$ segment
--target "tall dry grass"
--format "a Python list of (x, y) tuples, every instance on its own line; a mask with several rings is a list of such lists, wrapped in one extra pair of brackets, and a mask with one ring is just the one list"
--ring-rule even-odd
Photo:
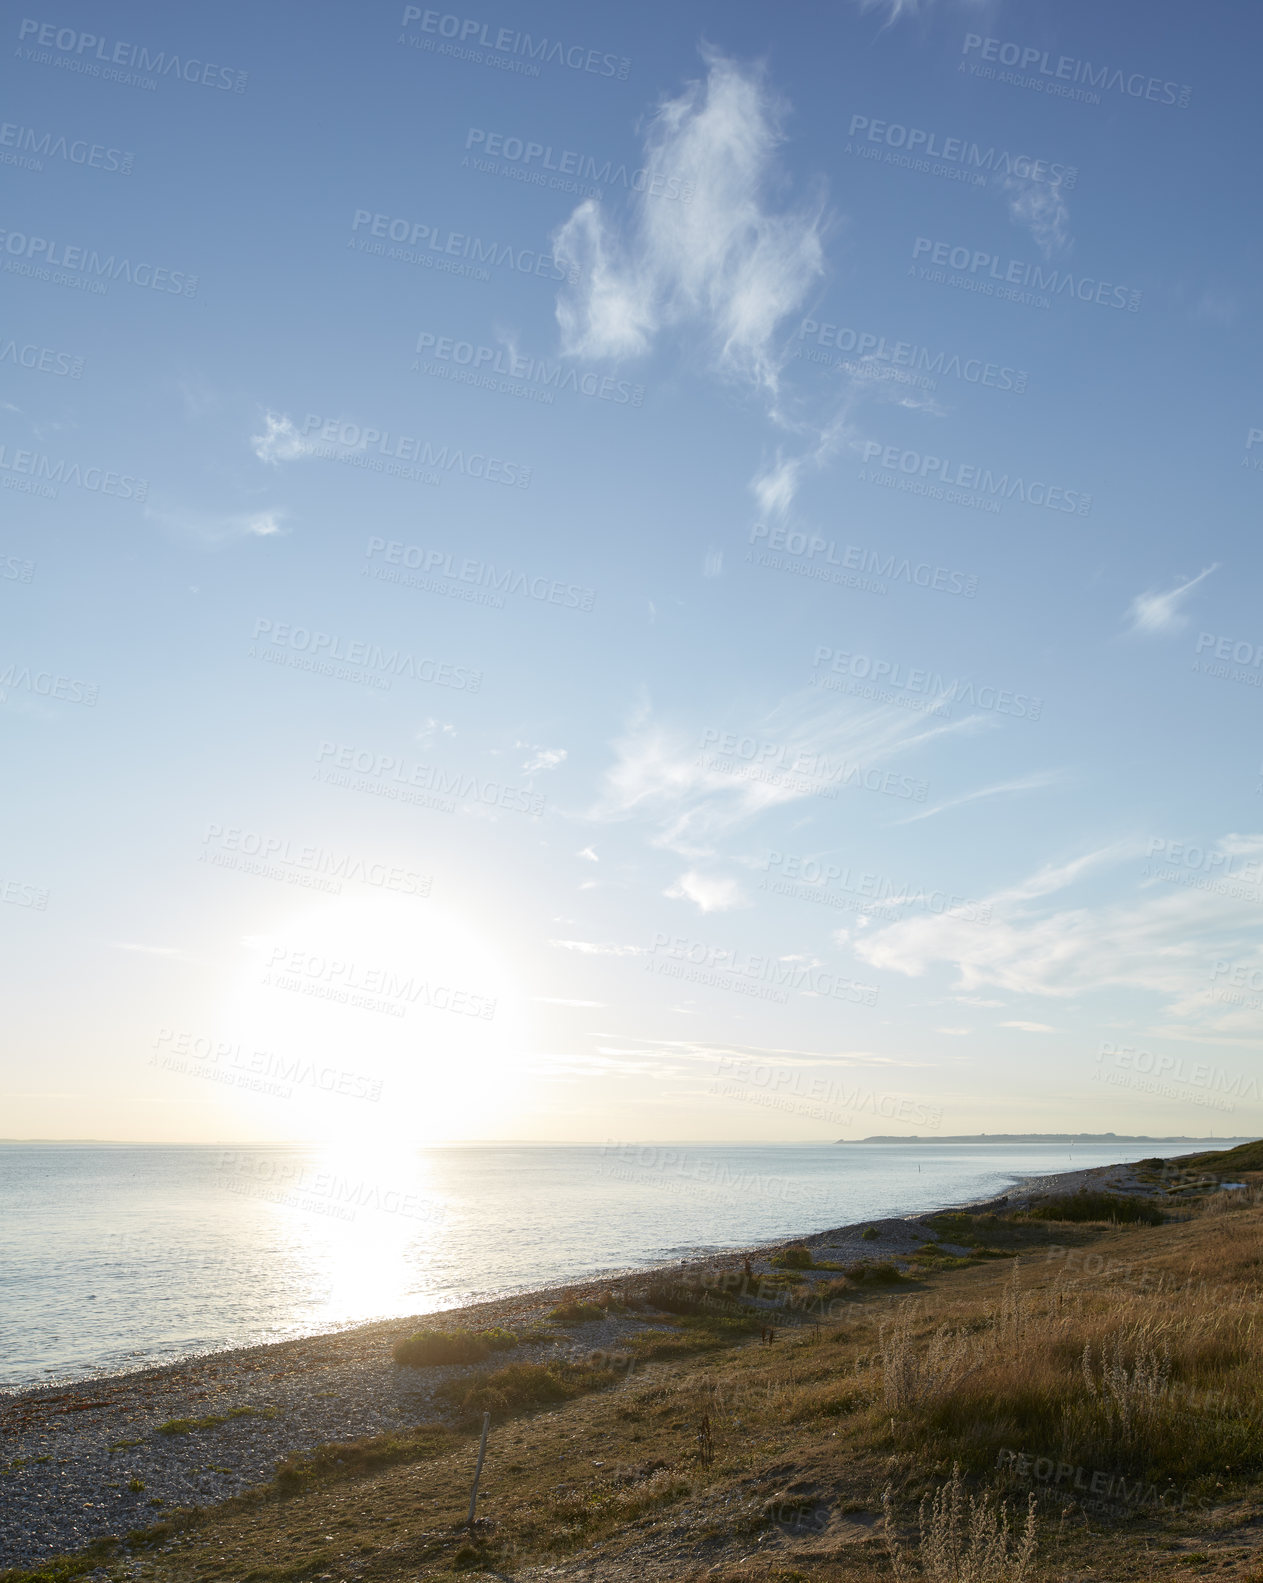
[(1215, 1202), (1199, 1224), (1196, 1242), (1151, 1284), (1036, 1282), (1017, 1262), (999, 1300), (931, 1318), (920, 1303), (904, 1304), (882, 1331), (880, 1384), (872, 1400), (890, 1414), (897, 1434), (922, 1441), (934, 1456), (958, 1458), (976, 1471), (994, 1464), (1002, 1448), (1112, 1471), (1187, 1484), (1263, 1468), (1263, 1380), (1258, 1279), (1263, 1270), (1263, 1215), (1240, 1215)]

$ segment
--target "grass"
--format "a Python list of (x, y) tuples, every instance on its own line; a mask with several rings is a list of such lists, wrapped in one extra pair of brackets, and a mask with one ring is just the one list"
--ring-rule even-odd
[[(169, 1420), (156, 1427), (155, 1433), (167, 1436), (176, 1436), (218, 1427), (234, 1419), (245, 1417), (275, 1418), (278, 1409), (268, 1407), (260, 1408), (243, 1406), (230, 1409), (226, 1414), (210, 1415), (196, 1419), (189, 1418)], [(135, 1445), (141, 1442), (121, 1442), (117, 1445)]]
[(605, 1318), (605, 1310), (595, 1302), (578, 1300), (569, 1300), (556, 1305), (547, 1316), (549, 1321), (556, 1324), (582, 1323)]
[(1074, 1194), (1048, 1197), (1038, 1201), (1024, 1212), (1028, 1218), (1039, 1220), (1073, 1222), (1105, 1222), (1122, 1225), (1127, 1224), (1157, 1226), (1167, 1218), (1161, 1208), (1147, 1199), (1081, 1190)]
[(392, 1358), (401, 1366), (420, 1367), (481, 1362), (494, 1351), (510, 1349), (518, 1345), (521, 1338), (514, 1332), (501, 1328), (474, 1331), (467, 1329), (454, 1328), (445, 1330), (423, 1329), (395, 1342), (392, 1348)]

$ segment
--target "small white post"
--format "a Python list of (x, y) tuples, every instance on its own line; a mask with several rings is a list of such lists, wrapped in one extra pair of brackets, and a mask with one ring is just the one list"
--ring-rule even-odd
[(474, 1525), (479, 1482), (484, 1460), (491, 1416), (489, 1412), (484, 1412), (479, 1450), (472, 1488), (468, 1517), (466, 1526), (470, 1527)]

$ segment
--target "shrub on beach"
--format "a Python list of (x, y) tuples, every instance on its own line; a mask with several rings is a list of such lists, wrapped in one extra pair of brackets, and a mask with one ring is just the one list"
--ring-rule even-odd
[(593, 1361), (571, 1363), (537, 1364), (517, 1363), (470, 1378), (452, 1380), (440, 1387), (439, 1394), (459, 1408), (472, 1421), (486, 1411), (499, 1415), (515, 1411), (554, 1404), (612, 1384), (622, 1376), (611, 1360), (599, 1358)]
[(1150, 1200), (1098, 1192), (1081, 1191), (1074, 1194), (1047, 1197), (1030, 1206), (1025, 1212), (1026, 1217), (1039, 1220), (1073, 1222), (1108, 1222), (1153, 1225), (1162, 1224), (1166, 1218), (1162, 1210)]
[(880, 1285), (892, 1285), (901, 1281), (903, 1276), (898, 1266), (891, 1260), (876, 1262), (858, 1261), (847, 1266), (844, 1273), (853, 1282)]
[(577, 1323), (593, 1321), (605, 1317), (605, 1311), (596, 1302), (573, 1299), (558, 1304), (547, 1316), (550, 1321), (556, 1323)]
[(815, 1267), (813, 1255), (808, 1247), (800, 1244), (788, 1247), (772, 1255), (770, 1261), (774, 1266), (784, 1269), (810, 1269)]
[(511, 1331), (498, 1327), (476, 1332), (468, 1329), (437, 1330), (423, 1329), (397, 1341), (391, 1350), (395, 1362), (403, 1366), (422, 1367), (449, 1364), (465, 1364), (483, 1361), (492, 1351), (509, 1349), (517, 1345), (520, 1338)]

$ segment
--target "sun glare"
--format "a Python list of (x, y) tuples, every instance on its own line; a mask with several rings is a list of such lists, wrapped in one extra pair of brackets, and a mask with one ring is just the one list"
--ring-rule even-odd
[(522, 998), (498, 946), (457, 914), (412, 897), (340, 898), (296, 914), (275, 931), (245, 940), (245, 957), (224, 1012), (225, 1025), (234, 1029), (263, 1093), (268, 1082), (290, 1089), (293, 1137), (376, 1152), (462, 1138), (495, 1136), (513, 1115), (523, 1043)]

